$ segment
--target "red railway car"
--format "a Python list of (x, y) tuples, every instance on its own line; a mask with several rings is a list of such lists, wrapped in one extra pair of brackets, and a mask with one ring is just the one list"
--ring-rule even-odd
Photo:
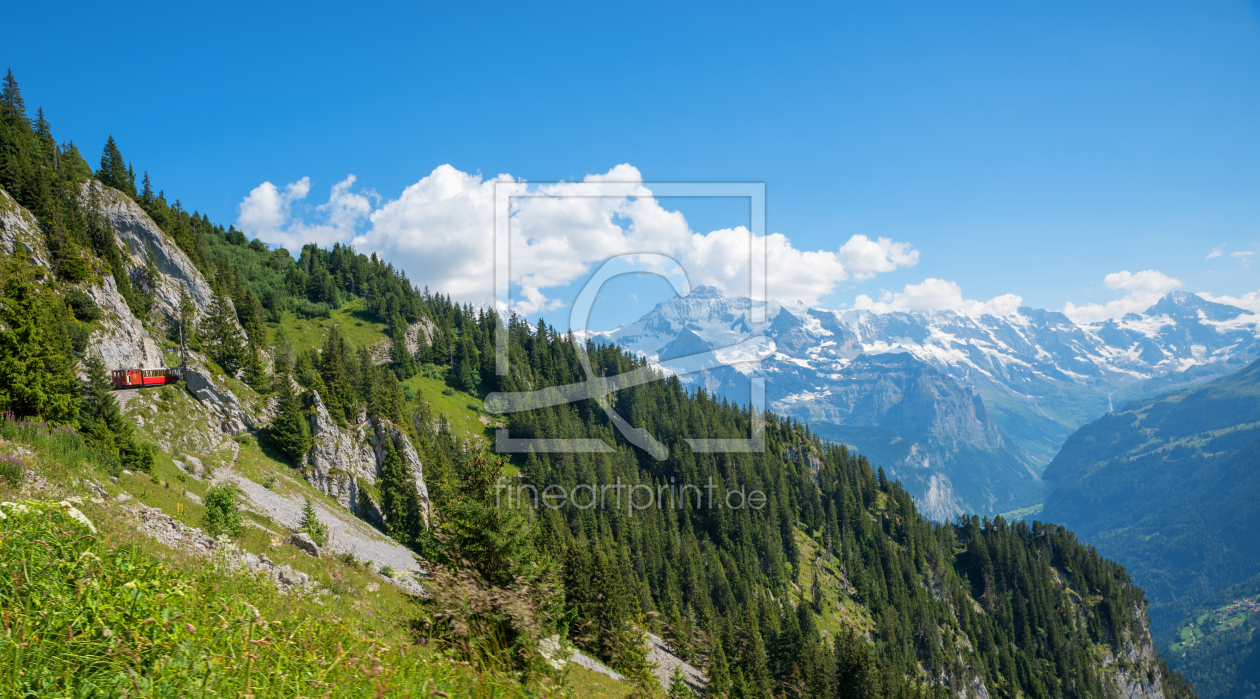
[(183, 367), (165, 367), (163, 368), (149, 369), (129, 368), (110, 371), (112, 383), (115, 388), (135, 388), (170, 384), (183, 380)]

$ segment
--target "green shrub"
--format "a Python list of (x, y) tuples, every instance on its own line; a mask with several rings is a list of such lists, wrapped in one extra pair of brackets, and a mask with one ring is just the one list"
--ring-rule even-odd
[(203, 521), (204, 526), (208, 534), (216, 537), (222, 534), (235, 538), (239, 538), (243, 532), (243, 522), (237, 503), (238, 488), (233, 484), (225, 482), (213, 486), (208, 489), (203, 497), (203, 504), (206, 511)]
[(443, 388), (442, 394), (446, 396), (454, 396), (455, 392), (454, 388), (450, 387)]
[(75, 319), (83, 323), (90, 323), (100, 318), (102, 314), (99, 308), (91, 298), (84, 292), (77, 289), (73, 289), (66, 294), (65, 301), (73, 313)]
[(388, 578), (393, 578), (393, 569), (389, 566), (382, 566), (379, 570), (380, 574)]

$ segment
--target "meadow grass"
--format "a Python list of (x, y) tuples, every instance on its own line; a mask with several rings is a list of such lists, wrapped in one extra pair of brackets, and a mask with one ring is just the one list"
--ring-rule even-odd
[(107, 497), (74, 505), (54, 500), (86, 489), (85, 478), (106, 478), (96, 453), (72, 430), (0, 416), (0, 451), (23, 454), (23, 468), (43, 476), (46, 500), (22, 499), (15, 484), (0, 478), (0, 499), (18, 500), (0, 508), (0, 697), (500, 697), (572, 695), (557, 676), (534, 676), (526, 687), (519, 675), (499, 668), (461, 663), (437, 644), (425, 643), (425, 607), (358, 562), (310, 558), (287, 546), (276, 546), (267, 533), (251, 527), (233, 546), (262, 553), (307, 573), (328, 592), (318, 595), (283, 594), (269, 581), (226, 565), (226, 561), (168, 549), (142, 534), (113, 497), (118, 489), (199, 527), (202, 508), (184, 497), (177, 470), (168, 459), (160, 460), (154, 474), (121, 474), (117, 485), (105, 483)]

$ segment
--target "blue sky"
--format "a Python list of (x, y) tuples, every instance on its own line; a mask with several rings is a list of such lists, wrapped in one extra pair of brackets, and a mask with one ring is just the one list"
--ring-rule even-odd
[[(817, 300), (826, 307), (852, 306), (859, 295), (892, 304), (929, 278), (955, 283), (965, 298), (983, 302), (1010, 293), (1045, 309), (1114, 301), (1136, 292), (1173, 288), (1239, 298), (1260, 288), (1260, 22), (1255, 3), (1057, 3), (877, 3), (787, 7), (749, 4), (590, 6), (283, 5), (217, 4), (211, 8), (20, 3), (5, 10), (10, 27), (0, 54), (17, 75), (30, 108), (43, 105), (60, 139), (74, 139), (93, 161), (111, 131), (127, 157), (168, 193), (220, 223), (236, 222), (242, 201), (265, 181), (278, 189), (309, 177), (309, 196), (292, 199), (288, 215), (312, 225), (327, 223), (329, 189), (349, 176), (371, 210), (384, 206), (443, 165), (488, 179), (503, 173), (533, 182), (573, 181), (629, 163), (645, 181), (765, 181), (769, 230), (786, 235), (795, 251), (835, 251), (856, 235), (908, 244), (918, 260), (866, 278), (850, 275)], [(681, 206), (697, 233), (743, 223), (739, 206)], [(666, 291), (662, 283), (629, 300), (630, 286), (619, 287), (609, 318), (632, 321)], [(562, 301), (572, 282), (551, 293)]]

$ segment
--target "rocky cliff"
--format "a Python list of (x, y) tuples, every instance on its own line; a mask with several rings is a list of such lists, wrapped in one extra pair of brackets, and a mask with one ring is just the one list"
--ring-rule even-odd
[(39, 224), (33, 215), (19, 204), (1, 188), (0, 190), (0, 244), (7, 253), (25, 256), (30, 264), (43, 270), (50, 270), (50, 260)]
[(429, 521), (429, 497), (423, 474), (423, 466), (415, 449), (405, 432), (387, 420), (368, 416), (366, 410), (361, 410), (355, 424), (347, 431), (340, 428), (329, 414), (317, 391), (311, 391), (307, 398), (313, 444), (305, 459), (304, 474), (308, 481), (357, 515), (379, 525), (383, 522), (376, 485), (385, 456), (386, 440), (390, 440), (414, 479), (425, 523)]
[(129, 264), (128, 274), (133, 276), (145, 268), (148, 256), (152, 254), (154, 263), (160, 273), (160, 280), (153, 294), (155, 311), (167, 317), (178, 317), (181, 287), (188, 293), (200, 314), (207, 312), (213, 301), (213, 293), (209, 285), (188, 257), (168, 235), (127, 195), (92, 180), (83, 183), (81, 202), (99, 211), (105, 216), (115, 233), (120, 250)]
[(103, 275), (99, 283), (84, 283), (82, 289), (102, 311), (103, 317), (97, 321), (89, 339), (90, 352), (100, 357), (107, 369), (163, 367), (167, 364), (161, 349), (139, 319), (135, 318), (125, 300), (119, 292), (114, 277), (110, 275)]

